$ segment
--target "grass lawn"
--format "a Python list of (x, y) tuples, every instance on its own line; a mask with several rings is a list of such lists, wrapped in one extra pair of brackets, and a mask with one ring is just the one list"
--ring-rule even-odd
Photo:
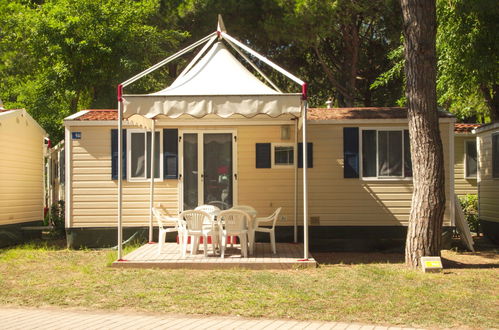
[[(318, 269), (306, 269), (271, 271), (233, 270), (227, 271), (115, 269), (107, 266), (115, 259), (115, 251), (75, 251), (50, 246), (45, 243), (35, 243), (8, 249), (0, 249), (0, 306), (60, 307), (86, 309), (118, 310), (163, 313), (237, 315), (248, 317), (307, 319), (432, 327), (466, 326), (476, 328), (499, 327), (499, 272), (497, 250), (481, 257), (486, 264), (479, 260), (467, 268), (448, 269), (441, 274), (426, 274), (405, 269), (396, 256), (363, 254), (359, 264), (338, 264), (340, 254), (315, 255), (323, 263)], [(476, 256), (444, 251), (444, 257), (459, 262)]]

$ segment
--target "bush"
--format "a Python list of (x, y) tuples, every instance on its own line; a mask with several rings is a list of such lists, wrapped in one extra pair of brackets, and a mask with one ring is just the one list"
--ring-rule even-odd
[(479, 235), (481, 231), (478, 216), (478, 196), (475, 194), (467, 194), (467, 195), (459, 197), (460, 203), (469, 226), (470, 230), (478, 235)]
[(50, 211), (45, 218), (44, 223), (46, 225), (52, 226), (51, 235), (54, 237), (59, 237), (63, 236), (65, 229), (65, 203), (62, 199), (55, 204), (51, 206)]

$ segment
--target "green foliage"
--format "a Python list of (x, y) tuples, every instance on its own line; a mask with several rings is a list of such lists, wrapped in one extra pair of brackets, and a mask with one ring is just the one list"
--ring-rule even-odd
[(477, 0), (473, 1), (461, 0), (438, 0), (437, 5), (437, 10), (439, 25), (437, 36), (437, 46), (439, 54), (439, 60), (438, 64), (439, 72), (438, 87), (440, 104), (445, 106), (462, 118), (471, 118), (477, 120), (486, 120), (490, 116), (494, 116), (493, 109), (486, 104), (486, 99), (497, 90), (499, 82), (499, 45), (498, 41), (499, 33), (499, 7), (496, 0)]
[[(115, 107), (115, 90), (118, 83), (135, 74), (164, 57), (173, 50), (186, 35), (175, 30), (157, 28), (153, 22), (159, 7), (159, 0), (144, 0), (139, 2), (130, 0), (77, 0), (48, 0), (39, 5), (20, 0), (14, 1), (0, 0), (0, 9), (4, 15), (4, 27), (0, 32), (0, 96), (7, 107), (25, 107), (41, 124), (56, 142), (63, 137), (62, 124), (63, 118), (81, 109), (91, 107)], [(141, 91), (164, 86), (166, 80), (152, 77), (134, 86), (134, 91)]]
[(459, 197), (460, 203), (469, 226), (471, 231), (479, 234), (481, 231), (478, 216), (478, 196), (475, 194), (467, 194), (467, 195)]
[(50, 211), (47, 215), (44, 220), (44, 225), (48, 226), (52, 226), (53, 228), (50, 233), (52, 237), (56, 238), (64, 236), (65, 228), (65, 203), (62, 199), (55, 204), (51, 206)]

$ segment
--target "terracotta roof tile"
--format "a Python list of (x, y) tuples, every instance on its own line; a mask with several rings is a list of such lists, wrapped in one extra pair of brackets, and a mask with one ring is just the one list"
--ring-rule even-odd
[(117, 120), (118, 117), (116, 109), (87, 109), (88, 112), (74, 119), (74, 120), (87, 121)]
[(454, 132), (457, 133), (471, 133), (472, 130), (480, 126), (481, 126), (481, 124), (471, 123), (456, 123), (454, 127)]
[[(359, 107), (357, 108), (309, 108), (307, 118), (312, 121), (319, 120), (337, 120), (360, 119), (407, 119), (407, 109), (402, 107)], [(117, 109), (87, 109), (88, 112), (74, 119), (75, 120), (87, 121), (110, 120), (117, 120)], [(439, 117), (453, 117), (453, 115), (443, 111), (439, 111)]]
[[(407, 108), (401, 107), (356, 107), (354, 108), (309, 108), (307, 119), (312, 120), (338, 120), (361, 119), (407, 119)], [(453, 117), (453, 115), (447, 112), (439, 111), (439, 117), (444, 118), (449, 117)]]

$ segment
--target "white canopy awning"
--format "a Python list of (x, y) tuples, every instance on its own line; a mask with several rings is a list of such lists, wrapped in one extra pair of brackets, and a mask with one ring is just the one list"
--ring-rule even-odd
[[(157, 118), (183, 118), (187, 116), (197, 118), (217, 116), (223, 118), (238, 118), (242, 116), (248, 118), (267, 116), (273, 118), (282, 116), (287, 117), (291, 116), (300, 118), (302, 133), (302, 162), (306, 165), (307, 155), (306, 123), (307, 101), (307, 85), (303, 81), (234, 38), (227, 34), (220, 15), (217, 31), (207, 36), (118, 85), (118, 131), (122, 131), (124, 119), (154, 132)], [(123, 88), (181, 56), (204, 44), (204, 46), (170, 86), (158, 92), (142, 95), (123, 95)], [(248, 54), (252, 56), (302, 87), (301, 93), (282, 93), (277, 86), (249, 59)], [(122, 261), (123, 245), (122, 215), (123, 191), (122, 178), (123, 166), (123, 135), (118, 133), (118, 222), (118, 261)], [(303, 210), (304, 260), (308, 260), (308, 217), (307, 166), (303, 166)], [(272, 88), (257, 78), (228, 51), (222, 40), (241, 56)], [(154, 201), (154, 180), (150, 181), (150, 204), (149, 241), (153, 239), (153, 221), (152, 208)], [(297, 168), (295, 168), (295, 242), (297, 239), (297, 185)], [(151, 155), (155, 149), (154, 142), (151, 142)], [(298, 141), (298, 135), (295, 131), (295, 140)], [(155, 172), (151, 164), (151, 173)]]
[(193, 67), (185, 74), (180, 76), (168, 87), (158, 92), (142, 95), (123, 95), (124, 118), (137, 114), (149, 118), (153, 118), (160, 115), (173, 118), (186, 114), (196, 117), (203, 117), (209, 114), (214, 114), (224, 118), (237, 114), (247, 117), (252, 117), (259, 114), (264, 114), (274, 117), (284, 114), (301, 115), (301, 93), (291, 94), (282, 93), (268, 86), (256, 77), (232, 55), (222, 42), (216, 42), (206, 54), (195, 64), (189, 64)]

